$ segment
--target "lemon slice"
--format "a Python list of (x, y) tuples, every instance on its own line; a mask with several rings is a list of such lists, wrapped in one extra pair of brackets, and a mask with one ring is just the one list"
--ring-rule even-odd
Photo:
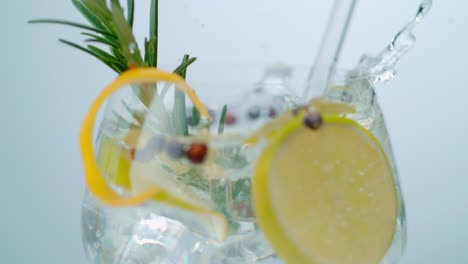
[(303, 263), (372, 264), (379, 263), (391, 245), (395, 230), (397, 214), (397, 194), (392, 170), (383, 151), (378, 142), (370, 133), (354, 121), (334, 115), (323, 115), (323, 124), (319, 129), (313, 130), (303, 125), (304, 112), (283, 124), (283, 128), (275, 134), (257, 162), (253, 182), (253, 198), (258, 223), (274, 248), (287, 263)]

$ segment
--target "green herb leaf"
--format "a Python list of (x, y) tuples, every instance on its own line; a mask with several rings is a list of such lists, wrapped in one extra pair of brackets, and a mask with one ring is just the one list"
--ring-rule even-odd
[(59, 40), (59, 41), (65, 44), (78, 49), (91, 55), (99, 60), (108, 66), (112, 69), (119, 74), (123, 72), (123, 70), (121, 66), (119, 61), (113, 58), (112, 59), (103, 57), (98, 53), (97, 52), (90, 49), (81, 46), (75, 43), (66, 40), (60, 39)]
[(82, 35), (86, 36), (91, 37), (90, 39), (86, 39), (85, 42), (95, 42), (110, 46), (118, 49), (119, 47), (119, 45), (114, 42), (111, 41), (107, 39), (94, 34), (90, 33), (83, 32)]
[(145, 64), (149, 67), (156, 67), (157, 65), (157, 61), (154, 60), (157, 59), (157, 39), (156, 37), (152, 37), (148, 42), (146, 39), (145, 44)]
[(128, 63), (125, 58), (121, 53), (120, 49), (118, 48), (112, 47), (111, 50), (112, 54), (120, 61), (122, 62), (122, 64), (126, 66), (126, 69), (128, 69)]
[(150, 32), (149, 34), (150, 40), (153, 38), (157, 40), (152, 44), (154, 45), (153, 50), (156, 51), (152, 55), (153, 67), (157, 67), (158, 59), (158, 37), (159, 9), (159, 5), (158, 0), (151, 0), (150, 13)]
[(58, 24), (71, 26), (91, 31), (105, 35), (110, 36), (114, 36), (113, 34), (106, 31), (104, 31), (94, 27), (92, 27), (78, 23), (73, 22), (64, 20), (48, 19), (39, 19), (35, 20), (31, 20), (27, 22), (31, 24), (41, 23)]
[(194, 105), (192, 108), (192, 114), (193, 122), (194, 126), (197, 126), (199, 124), (200, 120), (200, 114), (198, 110)]
[(219, 123), (218, 130), (218, 134), (223, 134), (224, 132), (225, 123), (227, 112), (227, 105), (224, 105), (221, 116)]
[(106, 27), (99, 17), (98, 17), (91, 11), (89, 7), (85, 5), (82, 1), (78, 0), (72, 0), (72, 3), (79, 12), (87, 19), (90, 24), (99, 29), (106, 32), (110, 33), (108, 27)]
[(185, 60), (183, 60), (181, 64), (174, 70), (174, 73), (176, 73), (180, 75), (184, 74), (183, 73), (188, 67), (189, 66), (197, 60), (197, 58), (195, 57)]
[[(101, 60), (110, 61), (117, 63), (122, 63), (114, 57), (112, 55), (97, 47), (92, 45), (88, 45), (87, 48), (93, 52), (98, 55)], [(124, 66), (123, 64), (122, 66)]]
[[(175, 90), (174, 95), (173, 119), (176, 130), (180, 135), (184, 135), (187, 136), (188, 134), (188, 127), (187, 123), (186, 110), (185, 93), (179, 90)], [(181, 77), (185, 79), (186, 75), (186, 71), (187, 67), (186, 67), (182, 69), (181, 69), (179, 75), (180, 73)], [(182, 63), (183, 64), (187, 61), (188, 61), (190, 57), (187, 53), (183, 58)]]
[(130, 26), (131, 27), (133, 28), (134, 18), (134, 11), (135, 5), (134, 0), (127, 0), (127, 19)]

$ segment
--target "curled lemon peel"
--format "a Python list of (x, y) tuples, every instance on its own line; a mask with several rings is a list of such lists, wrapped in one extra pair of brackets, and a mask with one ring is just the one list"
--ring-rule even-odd
[(91, 106), (83, 121), (80, 134), (80, 146), (83, 160), (85, 177), (86, 183), (89, 190), (94, 196), (97, 199), (104, 204), (111, 206), (131, 206), (143, 203), (151, 199), (164, 190), (156, 186), (152, 186), (142, 192), (129, 197), (120, 195), (109, 185), (105, 178), (101, 173), (96, 162), (96, 156), (93, 146), (93, 130), (97, 115), (101, 107), (112, 94), (130, 84), (140, 82), (170, 82), (175, 84), (175, 87), (184, 92), (191, 100), (200, 113), (201, 117), (211, 121), (211, 117), (207, 109), (196, 95), (193, 89), (191, 89), (179, 75), (172, 73), (162, 71), (155, 68), (138, 68), (132, 69), (122, 74), (113, 82), (103, 89), (94, 101)]

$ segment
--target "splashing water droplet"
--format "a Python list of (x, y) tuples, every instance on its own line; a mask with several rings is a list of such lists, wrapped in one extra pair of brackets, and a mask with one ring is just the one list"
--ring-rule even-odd
[(128, 48), (130, 53), (132, 54), (136, 54), (135, 53), (137, 49), (137, 45), (136, 43), (133, 43), (129, 44)]
[(432, 6), (432, 0), (426, 0), (421, 3), (421, 4), (416, 15), (416, 16), (415, 20), (417, 24), (418, 23), (427, 15), (430, 10)]
[(396, 75), (395, 67), (401, 57), (405, 55), (416, 43), (416, 39), (413, 33), (415, 26), (425, 17), (432, 7), (432, 0), (424, 0), (420, 5), (416, 14), (415, 18), (396, 34), (391, 43), (381, 52), (375, 56), (364, 55), (361, 59), (357, 67), (348, 73), (349, 80), (367, 78), (373, 83), (380, 82), (389, 83)]

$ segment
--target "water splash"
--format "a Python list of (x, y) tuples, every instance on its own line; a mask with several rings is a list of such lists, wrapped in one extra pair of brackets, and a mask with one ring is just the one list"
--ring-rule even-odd
[(416, 25), (420, 23), (430, 10), (432, 6), (432, 0), (424, 0), (420, 5), (414, 19), (407, 24), (393, 39), (391, 43), (381, 52), (376, 56), (363, 55), (357, 67), (349, 73), (348, 77), (351, 79), (358, 78), (368, 78), (372, 83), (379, 82), (389, 83), (396, 75), (396, 71), (395, 67), (400, 58), (404, 55), (415, 45), (416, 41), (413, 31)]

